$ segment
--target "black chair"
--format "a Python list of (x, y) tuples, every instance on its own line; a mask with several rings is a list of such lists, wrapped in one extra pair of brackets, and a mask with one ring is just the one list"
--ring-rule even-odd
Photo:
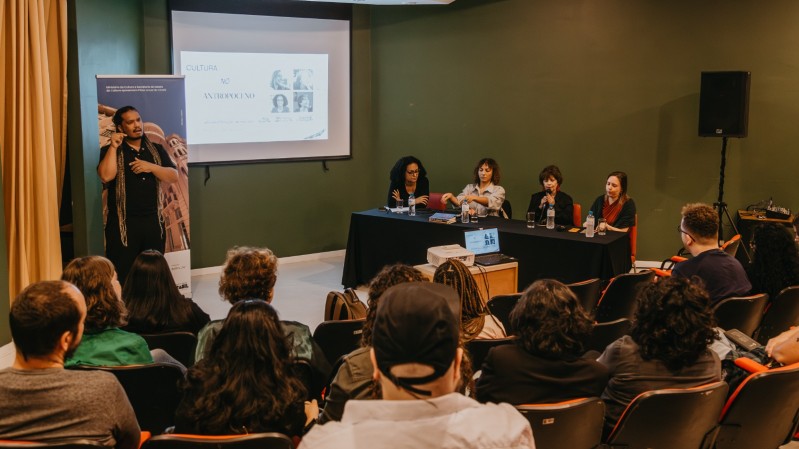
[(320, 400), (324, 386), (323, 383), (323, 379), (319, 379), (311, 365), (309, 361), (304, 359), (295, 359), (289, 366), (295, 376), (298, 377), (306, 388), (307, 392), (306, 400), (311, 400), (315, 399)]
[(289, 437), (280, 433), (271, 432), (267, 433), (257, 433), (238, 435), (226, 435), (216, 436), (181, 434), (167, 434), (152, 437), (144, 442), (140, 449), (293, 449), (294, 445)]
[(652, 270), (644, 270), (637, 273), (627, 273), (619, 275), (613, 278), (598, 301), (594, 315), (594, 319), (598, 322), (606, 322), (624, 318), (633, 319), (637, 304), (636, 301), (637, 292), (644, 284), (653, 282), (655, 274)]
[(313, 333), (313, 339), (321, 348), (330, 365), (334, 365), (340, 357), (349, 353), (358, 348), (361, 338), (363, 326), (365, 319), (360, 319), (356, 320), (324, 321), (317, 326)]
[(736, 329), (751, 337), (754, 333), (760, 323), (763, 316), (763, 312), (768, 302), (768, 294), (764, 293), (743, 297), (733, 297), (722, 300), (713, 307), (713, 313), (716, 320), (717, 326), (725, 330)]
[(797, 428), (799, 404), (799, 363), (784, 367), (752, 374), (744, 380), (730, 397), (721, 413), (720, 428), (716, 442), (715, 449), (775, 449), (784, 444), (789, 443)]
[(166, 332), (168, 333), (144, 334), (140, 334), (146, 341), (150, 349), (162, 349), (185, 366), (189, 367), (193, 366), (195, 359), (195, 352), (197, 344), (197, 337), (193, 333), (187, 332)]
[(512, 335), (515, 331), (511, 325), (509, 317), (510, 313), (516, 305), (521, 297), (521, 293), (514, 293), (516, 294), (497, 295), (491, 298), (486, 304), (489, 311), (495, 317), (500, 320), (508, 335)]
[(109, 372), (115, 376), (125, 391), (137, 418), (141, 430), (157, 434), (162, 433), (166, 428), (174, 425), (174, 416), (181, 397), (178, 388), (178, 382), (183, 379), (183, 373), (177, 366), (170, 364), (155, 363), (151, 364), (105, 367), (83, 366), (75, 368), (100, 370)]
[(603, 425), (605, 405), (601, 399), (593, 397), (591, 398), (580, 398), (552, 404), (541, 404), (517, 405), (516, 409), (529, 421), (532, 428), (537, 449), (591, 449), (596, 447), (600, 444)]
[(791, 286), (784, 289), (774, 298), (770, 302), (763, 316), (759, 327), (755, 334), (755, 339), (762, 344), (765, 345), (769, 340), (799, 323), (799, 286)]
[(588, 350), (595, 350), (599, 352), (603, 352), (609, 344), (628, 334), (632, 325), (631, 321), (627, 318), (620, 318), (613, 321), (602, 323), (595, 323), (585, 349)]
[(473, 369), (474, 373), (481, 369), (484, 360), (491, 348), (502, 345), (512, 343), (515, 339), (515, 337), (504, 337), (506, 338), (494, 339), (478, 339), (472, 340), (466, 343), (466, 348), (471, 359)]
[(593, 313), (601, 294), (601, 280), (598, 278), (588, 280), (567, 285), (575, 295), (585, 311), (590, 315)]
[(506, 219), (512, 219), (512, 210), (511, 203), (506, 199), (503, 203), (500, 210), (500, 217), (502, 217)]
[(26, 441), (0, 440), (0, 449), (106, 449), (108, 447), (98, 442), (84, 439), (80, 439), (78, 440), (60, 442), (38, 442)]
[(646, 392), (636, 397), (627, 407), (606, 441), (607, 447), (650, 448), (710, 449), (718, 431), (718, 417), (724, 405), (729, 387), (725, 382), (717, 382), (698, 387), (685, 389), (665, 389)]

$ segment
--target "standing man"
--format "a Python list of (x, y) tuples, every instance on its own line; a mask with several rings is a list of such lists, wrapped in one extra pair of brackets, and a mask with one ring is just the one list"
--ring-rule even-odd
[(87, 309), (83, 295), (75, 286), (64, 281), (41, 281), (27, 287), (14, 299), (9, 316), (10, 327), (16, 350), (16, 355), (12, 367), (0, 371), (0, 439), (46, 442), (88, 440), (116, 449), (135, 449), (139, 447), (140, 432), (134, 412), (122, 387), (112, 374), (102, 371), (64, 370), (64, 361), (77, 347), (81, 340)]
[(142, 120), (138, 111), (133, 106), (124, 106), (116, 111), (112, 119), (116, 129), (112, 135), (110, 144), (101, 148), (100, 159), (97, 169), (98, 174), (108, 192), (107, 197), (108, 214), (105, 229), (106, 255), (115, 265), (119, 279), (123, 285), (133, 261), (141, 251), (152, 248), (163, 253), (165, 248), (165, 234), (162, 211), (163, 203), (162, 199), (161, 182), (172, 183), (178, 180), (178, 174), (174, 163), (161, 145), (151, 142), (144, 133)]

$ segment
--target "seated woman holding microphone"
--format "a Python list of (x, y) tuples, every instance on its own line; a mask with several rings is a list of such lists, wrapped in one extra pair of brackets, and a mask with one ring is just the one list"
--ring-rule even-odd
[[(606, 230), (622, 232), (627, 232), (635, 223), (636, 207), (634, 202), (627, 194), (627, 177), (626, 173), (619, 171), (614, 171), (609, 174), (606, 182), (606, 194), (599, 196), (590, 208), (597, 222), (596, 229), (599, 232)], [(602, 217), (606, 220), (604, 223), (599, 221)]]
[(451, 193), (446, 193), (442, 195), (441, 201), (444, 205), (449, 201), (457, 207), (461, 207), (462, 202), (465, 201), (469, 204), (470, 215), (486, 216), (484, 215), (498, 216), (505, 199), (505, 189), (498, 185), (500, 180), (500, 171), (498, 163), (494, 160), (490, 158), (483, 158), (478, 163), (474, 169), (473, 176), (474, 176), (473, 183), (467, 185), (459, 195), (455, 196)]
[(528, 208), (528, 212), (534, 212), (536, 222), (545, 220), (547, 209), (552, 205), (555, 211), (555, 223), (558, 225), (571, 226), (573, 223), (573, 201), (571, 197), (560, 190), (563, 179), (561, 172), (557, 166), (553, 165), (549, 165), (542, 170), (539, 175), (539, 182), (542, 187), (542, 191), (532, 194)]
[(420, 160), (413, 156), (405, 156), (398, 160), (390, 172), (390, 184), (387, 201), (387, 206), (391, 208), (397, 207), (397, 201), (402, 199), (403, 205), (408, 206), (408, 198), (410, 194), (414, 194), (416, 208), (425, 208), (429, 199), (429, 182), (426, 176), (426, 172)]

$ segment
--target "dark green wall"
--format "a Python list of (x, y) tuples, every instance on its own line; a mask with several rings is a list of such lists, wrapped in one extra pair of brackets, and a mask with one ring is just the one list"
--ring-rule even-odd
[[(724, 199), (733, 210), (772, 196), (777, 203), (792, 208), (799, 206), (796, 193), (797, 141), (799, 130), (794, 124), (799, 106), (799, 33), (794, 20), (799, 14), (799, 2), (771, 1), (767, 9), (758, 1), (677, 1), (663, 2), (616, 0), (458, 0), (446, 7), (372, 7), (374, 132), (378, 167), (389, 167), (401, 154), (412, 153), (424, 160), (434, 192), (461, 190), (478, 158), (491, 155), (501, 164), (504, 186), (518, 218), (526, 208), (541, 168), (554, 162), (565, 174), (564, 190), (585, 208), (603, 191), (606, 173), (622, 169), (629, 174), (629, 191), (637, 203), (640, 223), (639, 260), (662, 260), (681, 246), (675, 231), (681, 205), (693, 201), (715, 202), (718, 190), (721, 138), (697, 138), (698, 100), (701, 70), (748, 70), (752, 72), (749, 137), (729, 140)], [(375, 203), (385, 195), (379, 182), (371, 197)]]

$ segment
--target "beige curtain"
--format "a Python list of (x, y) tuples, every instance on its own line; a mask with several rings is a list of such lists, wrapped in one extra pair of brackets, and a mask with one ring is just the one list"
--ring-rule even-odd
[(5, 236), (8, 250), (9, 294), (12, 299), (25, 285), (38, 280), (59, 278), (61, 271), (61, 257), (58, 213), (63, 180), (66, 140), (66, 96), (67, 0), (0, 0), (0, 134), (0, 165), (5, 206)]

